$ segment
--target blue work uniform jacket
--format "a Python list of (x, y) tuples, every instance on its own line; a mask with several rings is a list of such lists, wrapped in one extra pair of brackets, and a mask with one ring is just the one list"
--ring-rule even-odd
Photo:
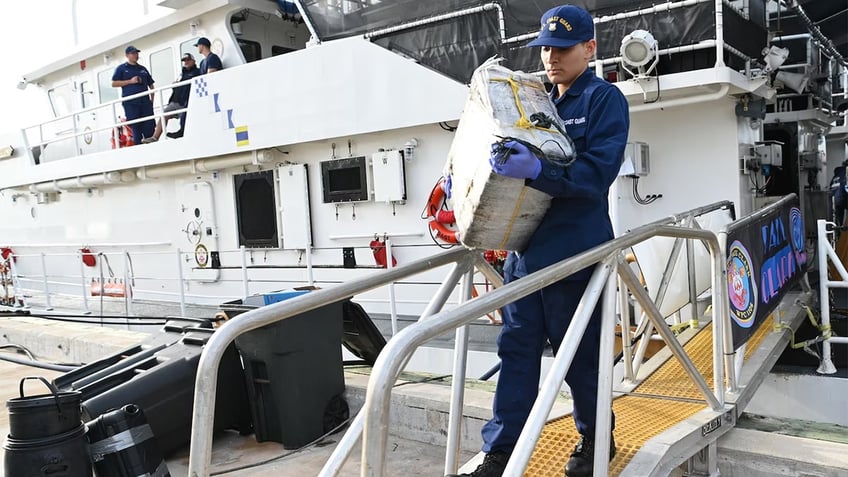
[[(595, 76), (592, 70), (587, 69), (560, 98), (555, 87), (551, 94), (569, 137), (574, 141), (577, 156), (575, 161), (567, 167), (557, 166), (542, 160), (542, 171), (536, 179), (527, 181), (528, 186), (547, 193), (553, 197), (550, 208), (529, 241), (526, 249), (510, 256), (514, 263), (505, 264), (516, 278), (534, 272), (605, 242), (614, 237), (608, 209), (608, 192), (620, 169), (629, 130), (629, 113), (627, 101), (617, 87)], [(590, 268), (573, 275), (569, 279), (584, 280), (592, 274)]]
[[(138, 75), (141, 79), (140, 83), (126, 85), (121, 88), (123, 97), (132, 95), (146, 91), (154, 85), (154, 81), (150, 73), (145, 67), (138, 63), (134, 65), (125, 62), (117, 67), (112, 76), (112, 81), (126, 81)], [(137, 98), (131, 101), (144, 100), (141, 98)]]

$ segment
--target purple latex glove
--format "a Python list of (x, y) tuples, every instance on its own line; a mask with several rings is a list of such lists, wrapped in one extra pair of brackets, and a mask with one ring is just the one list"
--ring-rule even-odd
[(524, 145), (515, 141), (508, 141), (503, 144), (503, 147), (511, 151), (497, 151), (499, 144), (493, 144), (492, 149), (492, 154), (489, 160), (491, 167), (497, 174), (520, 179), (529, 179), (533, 180), (537, 178), (541, 172), (542, 168), (541, 161)]
[(451, 199), (452, 179), (452, 175), (447, 175), (445, 180), (442, 184), (442, 188), (445, 193), (447, 199)]

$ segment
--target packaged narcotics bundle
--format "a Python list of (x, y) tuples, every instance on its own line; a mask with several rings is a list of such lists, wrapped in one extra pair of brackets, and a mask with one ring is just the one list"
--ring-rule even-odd
[(565, 134), (555, 107), (540, 79), (532, 75), (507, 69), (493, 59), (478, 67), (472, 76), (470, 91), (449, 154), (444, 174), (451, 177), (451, 192), (459, 239), (465, 247), (474, 248), (522, 251), (550, 205), (551, 197), (545, 193), (527, 186), (524, 180), (497, 175), (491, 168), (489, 161), (493, 146), (509, 137), (534, 146), (543, 153), (540, 159), (555, 162), (564, 166), (573, 160), (575, 153), (573, 143)]

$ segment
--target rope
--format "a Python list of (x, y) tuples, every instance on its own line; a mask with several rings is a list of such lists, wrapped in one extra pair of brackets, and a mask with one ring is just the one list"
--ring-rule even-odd
[(509, 238), (515, 221), (520, 211), (520, 208), (524, 198), (528, 187), (524, 185), (514, 207), (514, 209), (509, 221), (502, 241), (499, 245), (498, 249), (504, 249), (507, 242)]
[[(534, 128), (553, 133), (554, 130), (538, 126), (528, 118), (525, 111), (519, 95), (519, 82), (510, 77), (505, 79), (497, 78), (492, 79), (493, 81), (504, 82), (508, 83), (512, 90), (515, 103), (520, 116), (515, 126), (522, 129), (529, 129)], [(539, 88), (539, 84), (527, 82), (525, 85), (530, 87)]]
[(814, 315), (811, 308), (805, 304), (799, 303), (799, 306), (805, 309), (807, 316), (813, 327), (820, 331), (821, 335), (811, 339), (798, 343), (795, 340), (795, 331), (788, 325), (777, 322), (774, 323), (774, 330), (776, 331), (789, 330), (791, 334), (790, 341), (790, 347), (793, 349), (800, 349), (816, 343), (830, 339), (832, 336), (832, 328), (830, 324), (824, 325), (819, 325), (815, 319)]

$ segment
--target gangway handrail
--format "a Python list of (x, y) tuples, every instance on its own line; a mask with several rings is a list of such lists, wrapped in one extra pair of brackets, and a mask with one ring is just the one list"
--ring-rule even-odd
[(212, 435), (217, 385), (218, 367), (224, 352), (237, 336), (265, 325), (277, 322), (314, 309), (328, 303), (336, 302), (412, 275), (438, 267), (461, 261), (480, 252), (458, 248), (428, 257), (357, 280), (314, 291), (304, 295), (249, 311), (227, 322), (212, 335), (204, 347), (198, 364), (193, 405), (192, 430), (189, 461), (189, 477), (207, 477), (211, 457)]
[[(362, 475), (370, 477), (381, 477), (384, 473), (392, 385), (397, 379), (406, 360), (421, 344), (444, 333), (468, 324), (476, 318), (558, 281), (589, 266), (609, 260), (624, 249), (655, 236), (679, 237), (697, 239), (707, 243), (712, 260), (713, 303), (714, 307), (713, 366), (714, 393), (668, 329), (647, 295), (642, 289), (634, 289), (636, 298), (649, 310), (648, 316), (655, 324), (675, 356), (704, 395), (711, 408), (718, 412), (724, 409), (724, 353), (722, 336), (730, 327), (724, 287), (725, 263), (717, 235), (710, 231), (654, 224), (642, 226), (627, 234), (534, 273), (532, 280), (517, 280), (456, 308), (439, 313), (428, 320), (419, 322), (404, 329), (389, 341), (375, 363), (368, 386), (364, 408), (366, 413), (363, 432)], [(580, 330), (563, 341), (552, 369), (558, 371), (557, 376), (548, 376), (510, 460), (505, 475), (521, 475), (524, 471), (559, 387), (554, 387), (549, 383), (559, 383), (564, 378), (582, 335)], [(603, 281), (606, 277), (596, 269), (592, 282)], [(583, 327), (591, 314), (592, 305), (582, 307), (586, 316)], [(607, 427), (606, 444), (595, 449), (603, 455), (603, 449), (608, 447), (609, 431)], [(627, 281), (629, 269), (619, 268), (623, 278)], [(454, 377), (455, 381), (464, 381), (464, 376)], [(586, 293), (592, 292), (591, 283)], [(599, 293), (593, 297), (597, 302)]]

